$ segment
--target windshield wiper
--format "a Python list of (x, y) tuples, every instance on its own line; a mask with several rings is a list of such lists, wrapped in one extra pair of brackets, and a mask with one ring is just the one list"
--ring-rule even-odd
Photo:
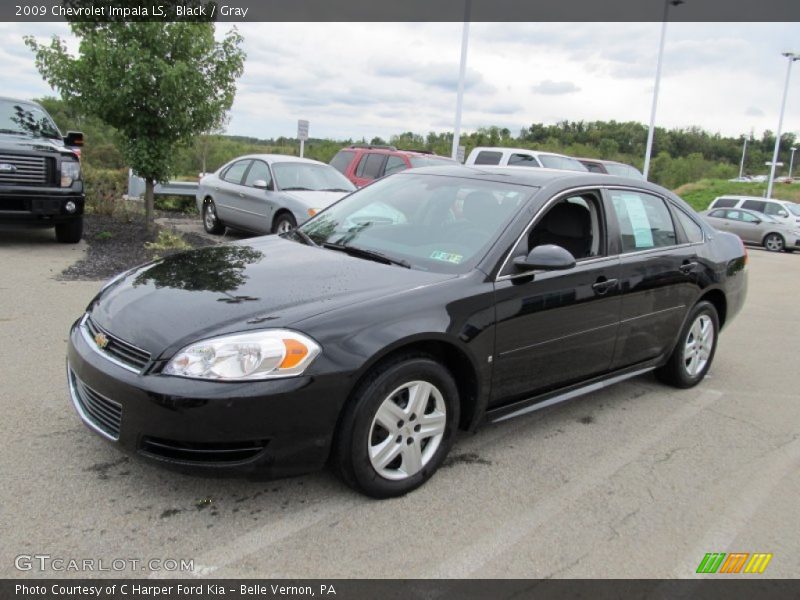
[(281, 191), (317, 191), (306, 187), (296, 186), (294, 187), (281, 187)]
[(319, 246), (310, 236), (300, 229), (297, 228), (287, 232), (286, 236), (293, 234), (300, 238), (303, 242), (310, 246), (319, 247)]
[(348, 245), (325, 242), (322, 246), (329, 249), (341, 251), (353, 256), (387, 264), (392, 264), (411, 269), (411, 264), (405, 260), (393, 258), (379, 252)]
[(353, 191), (348, 189), (340, 188), (325, 188), (317, 191), (330, 192), (346, 192)]

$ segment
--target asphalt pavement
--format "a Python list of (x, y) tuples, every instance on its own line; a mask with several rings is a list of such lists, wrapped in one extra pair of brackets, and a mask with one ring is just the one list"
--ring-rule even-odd
[[(172, 473), (124, 454), (83, 426), (69, 402), (65, 376), (65, 353), (68, 329), (97, 291), (101, 282), (60, 282), (57, 273), (81, 257), (86, 247), (54, 244), (51, 231), (3, 232), (0, 242), (0, 360), (5, 367), (0, 386), (0, 577), (132, 576), (377, 578), (452, 577), (560, 577), (691, 578), (706, 552), (773, 553), (763, 577), (797, 577), (800, 572), (800, 368), (800, 255), (776, 254), (750, 249), (750, 291), (744, 310), (723, 333), (709, 378), (695, 389), (675, 391), (645, 376), (556, 407), (460, 436), (445, 467), (420, 490), (397, 500), (375, 501), (356, 495), (327, 471), (276, 482), (202, 478)], [(53, 571), (51, 559), (95, 560), (93, 572)], [(185, 562), (185, 572), (159, 570), (152, 560)], [(46, 554), (50, 559), (25, 559)]]

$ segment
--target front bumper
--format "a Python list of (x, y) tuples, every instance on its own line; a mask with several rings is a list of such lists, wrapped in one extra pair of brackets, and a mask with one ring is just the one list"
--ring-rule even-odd
[(347, 394), (345, 377), (336, 375), (314, 376), (236, 383), (194, 380), (151, 373), (140, 374), (111, 361), (86, 338), (78, 321), (71, 329), (68, 350), (67, 367), (70, 395), (80, 417), (91, 429), (125, 450), (180, 470), (211, 473), (250, 473), (268, 477), (281, 477), (320, 469), (327, 461), (336, 424)]
[[(54, 188), (16, 188), (7, 190), (0, 189), (0, 223), (39, 226), (51, 226), (57, 223), (72, 220), (84, 214), (85, 194), (73, 188), (58, 189)], [(75, 206), (75, 211), (69, 212), (66, 207), (68, 202), (72, 202)]]

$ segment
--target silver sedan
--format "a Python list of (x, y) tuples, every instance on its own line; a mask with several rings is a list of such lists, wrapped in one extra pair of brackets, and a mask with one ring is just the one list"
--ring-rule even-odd
[(356, 189), (353, 184), (334, 168), (317, 161), (285, 155), (265, 154), (254, 154), (237, 158), (224, 165), (214, 173), (204, 176), (200, 181), (196, 198), (197, 206), (202, 215), (205, 231), (214, 234), (222, 234), (226, 226), (260, 234), (271, 233), (282, 233), (292, 229), (345, 195)]
[(800, 247), (800, 227), (793, 225), (788, 225), (762, 213), (746, 209), (734, 208), (716, 208), (701, 213), (714, 228), (721, 231), (726, 231), (736, 234), (746, 243), (761, 245), (770, 251), (777, 252), (783, 250), (787, 252), (792, 252)]

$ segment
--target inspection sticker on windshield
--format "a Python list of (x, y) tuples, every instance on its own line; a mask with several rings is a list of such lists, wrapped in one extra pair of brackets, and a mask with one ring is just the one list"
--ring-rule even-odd
[(463, 259), (463, 256), (458, 254), (449, 253), (441, 251), (434, 251), (430, 256), (431, 260), (432, 259), (448, 262), (455, 264), (460, 264)]

